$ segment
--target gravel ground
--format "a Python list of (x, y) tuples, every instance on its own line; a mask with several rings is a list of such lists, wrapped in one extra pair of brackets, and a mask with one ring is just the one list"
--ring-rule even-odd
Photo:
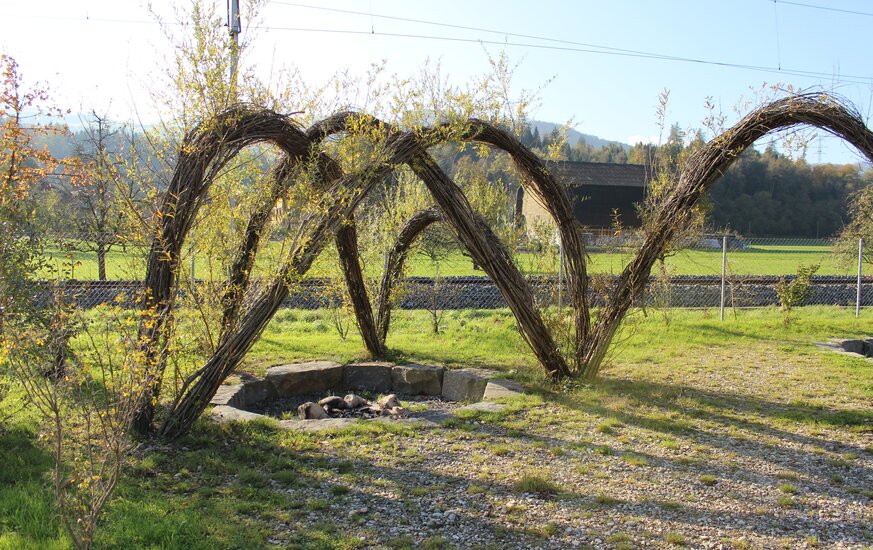
[[(313, 453), (324, 465), (315, 480), (289, 487), (272, 481), (272, 489), (289, 493), (301, 506), (293, 519), (272, 525), (271, 544), (294, 547), (301, 529), (324, 529), (357, 538), (351, 547), (370, 548), (670, 548), (873, 548), (873, 426), (851, 420), (857, 411), (869, 411), (871, 403), (835, 393), (820, 402), (774, 397), (766, 376), (783, 368), (776, 359), (758, 355), (753, 370), (726, 374), (703, 363), (694, 376), (641, 381), (618, 371), (606, 377), (611, 390), (581, 388), (569, 397), (554, 395), (532, 396), (523, 403), (512, 403), (507, 411), (464, 418), (433, 427), (390, 433), (321, 436)], [(821, 414), (818, 420), (799, 419), (802, 414)], [(813, 368), (819, 357), (802, 360)]]

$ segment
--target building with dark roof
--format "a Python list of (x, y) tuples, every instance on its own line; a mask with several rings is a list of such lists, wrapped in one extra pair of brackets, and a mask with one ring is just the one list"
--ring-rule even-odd
[[(636, 206), (644, 201), (646, 191), (651, 175), (645, 165), (562, 161), (558, 162), (546, 161), (547, 165), (557, 180), (565, 186), (574, 209), (576, 218), (581, 225), (593, 230), (601, 230), (613, 227), (616, 213), (623, 227), (639, 227), (641, 222)], [(522, 198), (521, 210), (528, 227), (540, 221), (551, 221), (550, 217), (543, 207), (526, 195)]]

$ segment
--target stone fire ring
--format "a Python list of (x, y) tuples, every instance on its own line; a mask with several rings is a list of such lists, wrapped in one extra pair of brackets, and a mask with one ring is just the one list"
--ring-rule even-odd
[[(494, 402), (498, 399), (525, 394), (524, 386), (507, 380), (493, 379), (497, 372), (481, 369), (447, 369), (443, 367), (419, 364), (395, 365), (385, 362), (360, 362), (344, 365), (328, 361), (313, 361), (304, 363), (288, 364), (269, 368), (263, 379), (251, 380), (241, 384), (221, 386), (211, 402), (214, 407), (211, 412), (212, 418), (219, 422), (273, 418), (245, 410), (268, 400), (298, 395), (332, 391), (340, 392), (362, 390), (381, 393), (438, 396), (447, 401), (472, 403), (456, 410), (479, 410), (493, 412), (503, 409), (505, 405)], [(291, 430), (316, 431), (340, 428), (359, 421), (353, 417), (303, 420), (277, 420), (280, 427)], [(416, 418), (391, 418), (392, 422), (414, 422), (435, 425), (433, 421)], [(387, 416), (368, 421), (387, 421)]]
[(829, 342), (816, 344), (818, 348), (829, 350), (851, 356), (864, 358), (868, 361), (873, 362), (873, 338), (859, 339), (850, 339), (832, 338)]

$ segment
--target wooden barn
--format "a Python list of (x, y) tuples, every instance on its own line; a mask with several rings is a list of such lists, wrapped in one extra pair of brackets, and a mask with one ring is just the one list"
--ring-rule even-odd
[[(558, 162), (547, 161), (547, 165), (558, 180), (565, 185), (571, 200), (576, 217), (580, 224), (595, 233), (613, 228), (615, 211), (624, 227), (639, 227), (641, 223), (636, 206), (644, 200), (647, 186), (651, 176), (645, 165), (562, 161)], [(521, 196), (518, 204), (528, 228), (539, 221), (549, 221), (550, 217), (543, 207), (527, 196)]]

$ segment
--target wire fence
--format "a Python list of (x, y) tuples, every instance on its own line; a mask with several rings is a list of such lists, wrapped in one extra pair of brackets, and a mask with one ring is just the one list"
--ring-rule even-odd
[[(410, 277), (401, 282), (397, 304), (400, 309), (490, 309), (507, 307), (506, 302), (491, 280), (483, 276), (473, 277)], [(652, 277), (641, 302), (651, 306), (687, 308), (714, 308), (722, 306), (722, 278), (713, 276), (678, 276), (667, 279)], [(103, 304), (111, 304), (123, 307), (135, 307), (142, 285), (142, 281), (70, 281), (62, 283), (63, 294), (81, 308), (91, 308)], [(735, 276), (726, 280), (724, 307), (731, 308), (766, 307), (781, 304), (776, 287), (781, 280), (791, 281), (796, 276)], [(801, 305), (821, 305), (856, 306), (859, 295), (857, 278), (836, 276), (813, 276), (811, 280), (809, 296)], [(317, 309), (336, 305), (336, 285), (323, 279), (309, 279), (301, 282), (283, 303), (284, 308)], [(555, 305), (559, 279), (555, 277), (537, 277), (530, 280), (541, 305)], [(864, 276), (860, 286), (860, 307), (873, 306), (873, 276)], [(590, 297), (594, 305), (601, 305), (605, 302), (603, 290), (591, 289)], [(47, 304), (52, 293), (47, 287), (42, 300)], [(612, 281), (605, 280), (607, 288)]]
[[(864, 252), (862, 242), (859, 250), (839, 252), (832, 243), (822, 240), (800, 239), (749, 239), (706, 237), (667, 257), (657, 266), (639, 303), (661, 307), (704, 308), (724, 307), (730, 308), (767, 307), (780, 304), (778, 284), (795, 280), (802, 267), (818, 266), (810, 280), (809, 293), (803, 304), (867, 307), (873, 305), (873, 266), (858, 261), (858, 255)], [(408, 277), (399, 284), (397, 306), (402, 309), (489, 309), (507, 307), (496, 286), (485, 276), (480, 275), (420, 276)], [(635, 243), (614, 238), (599, 237), (589, 242), (589, 272), (592, 276), (590, 300), (594, 304), (601, 304), (629, 259)], [(133, 307), (143, 282), (134, 280), (78, 281), (62, 282), (64, 294), (84, 309), (107, 303)], [(530, 250), (517, 255), (518, 266), (526, 272), (540, 303), (546, 305), (555, 303), (565, 284), (558, 275), (560, 262), (556, 260), (554, 269), (542, 269), (542, 261), (534, 268), (534, 261), (543, 251)], [(284, 303), (285, 308), (318, 309), (336, 304), (336, 285), (326, 278), (311, 278), (300, 282)], [(463, 255), (448, 259), (439, 271), (451, 273), (477, 273), (471, 261)], [(206, 288), (206, 283), (198, 282), (195, 293), (215, 291), (214, 287)], [(51, 294), (47, 286), (44, 292), (46, 301)]]

